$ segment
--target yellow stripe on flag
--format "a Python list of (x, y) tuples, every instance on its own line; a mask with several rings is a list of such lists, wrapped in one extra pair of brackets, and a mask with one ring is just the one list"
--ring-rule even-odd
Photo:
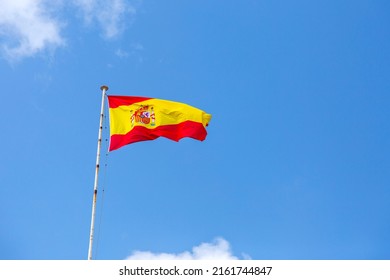
[[(149, 99), (149, 100), (128, 105), (125, 105), (109, 109), (110, 119), (110, 134), (125, 134), (127, 133), (136, 126), (143, 126), (152, 129), (162, 125), (173, 125), (181, 123), (188, 120), (200, 123), (202, 123), (205, 127), (211, 119), (211, 115), (204, 112), (196, 108), (186, 104), (176, 102), (157, 99)], [(131, 118), (133, 113), (143, 106), (147, 106), (153, 109), (155, 116), (155, 121), (154, 125), (141, 123), (136, 121), (132, 122)]]

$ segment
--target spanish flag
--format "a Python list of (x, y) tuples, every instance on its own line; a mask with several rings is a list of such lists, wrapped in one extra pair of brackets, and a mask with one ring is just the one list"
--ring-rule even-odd
[(110, 144), (109, 151), (115, 150), (125, 145), (141, 141), (153, 140), (161, 136), (172, 140), (177, 141), (185, 137), (189, 137), (201, 141), (205, 140), (207, 133), (206, 128), (212, 116), (197, 108), (182, 103), (146, 97), (118, 96), (109, 95), (108, 98), (110, 122)]

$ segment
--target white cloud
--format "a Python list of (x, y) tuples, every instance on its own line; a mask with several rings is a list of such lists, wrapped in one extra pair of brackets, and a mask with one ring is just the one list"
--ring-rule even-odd
[(0, 0), (0, 54), (9, 61), (16, 61), (26, 57), (30, 57), (42, 52), (49, 51), (65, 45), (66, 40), (61, 34), (66, 25), (53, 15), (58, 15), (69, 20), (65, 13), (66, 8), (76, 9), (81, 12), (82, 17), (86, 23), (90, 25), (95, 24), (100, 28), (105, 39), (110, 39), (118, 36), (133, 19), (136, 12), (134, 6), (130, 4), (129, 0), (73, 0), (68, 2), (64, 0)]
[(73, 0), (74, 5), (76, 5), (82, 12), (85, 22), (90, 25), (96, 22), (99, 24), (103, 31), (103, 36), (107, 39), (113, 38), (119, 35), (125, 28), (127, 23), (131, 22), (136, 12), (135, 8), (126, 0)]
[(191, 252), (187, 251), (175, 254), (171, 253), (155, 253), (148, 251), (135, 251), (129, 256), (125, 259), (132, 260), (234, 260), (238, 258), (233, 255), (230, 246), (229, 242), (222, 238), (217, 238), (211, 243), (203, 243), (198, 246), (193, 247)]
[(61, 26), (59, 21), (47, 12), (48, 8), (47, 3), (43, 0), (0, 0), (0, 45), (1, 51), (5, 58), (11, 61), (30, 56), (47, 49), (54, 48), (64, 45), (66, 41), (60, 36)]
[(143, 62), (142, 52), (144, 49), (143, 45), (139, 43), (134, 43), (129, 46), (129, 50), (128, 51), (121, 48), (119, 48), (115, 51), (115, 55), (121, 59), (131, 57), (141, 63)]
[(125, 58), (129, 56), (129, 54), (125, 51), (121, 49), (117, 49), (115, 53), (115, 55), (119, 57), (120, 58)]

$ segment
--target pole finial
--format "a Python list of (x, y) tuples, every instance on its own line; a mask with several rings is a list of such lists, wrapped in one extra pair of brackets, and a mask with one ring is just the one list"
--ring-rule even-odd
[(108, 91), (106, 90), (110, 89), (107, 87), (109, 86), (103, 85), (99, 88), (102, 90)]

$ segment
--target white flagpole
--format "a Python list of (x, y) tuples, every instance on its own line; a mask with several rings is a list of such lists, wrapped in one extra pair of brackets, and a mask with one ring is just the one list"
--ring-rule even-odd
[(92, 212), (91, 223), (90, 234), (89, 247), (88, 256), (88, 260), (92, 260), (92, 250), (93, 244), (94, 226), (95, 221), (96, 203), (97, 197), (98, 179), (99, 167), (102, 136), (103, 123), (104, 113), (104, 105), (105, 95), (108, 88), (108, 87), (104, 85), (102, 86), (101, 87), (102, 93), (101, 110), (100, 117), (100, 121), (98, 137), (97, 153), (96, 160), (96, 168), (95, 172), (94, 189), (93, 197)]

